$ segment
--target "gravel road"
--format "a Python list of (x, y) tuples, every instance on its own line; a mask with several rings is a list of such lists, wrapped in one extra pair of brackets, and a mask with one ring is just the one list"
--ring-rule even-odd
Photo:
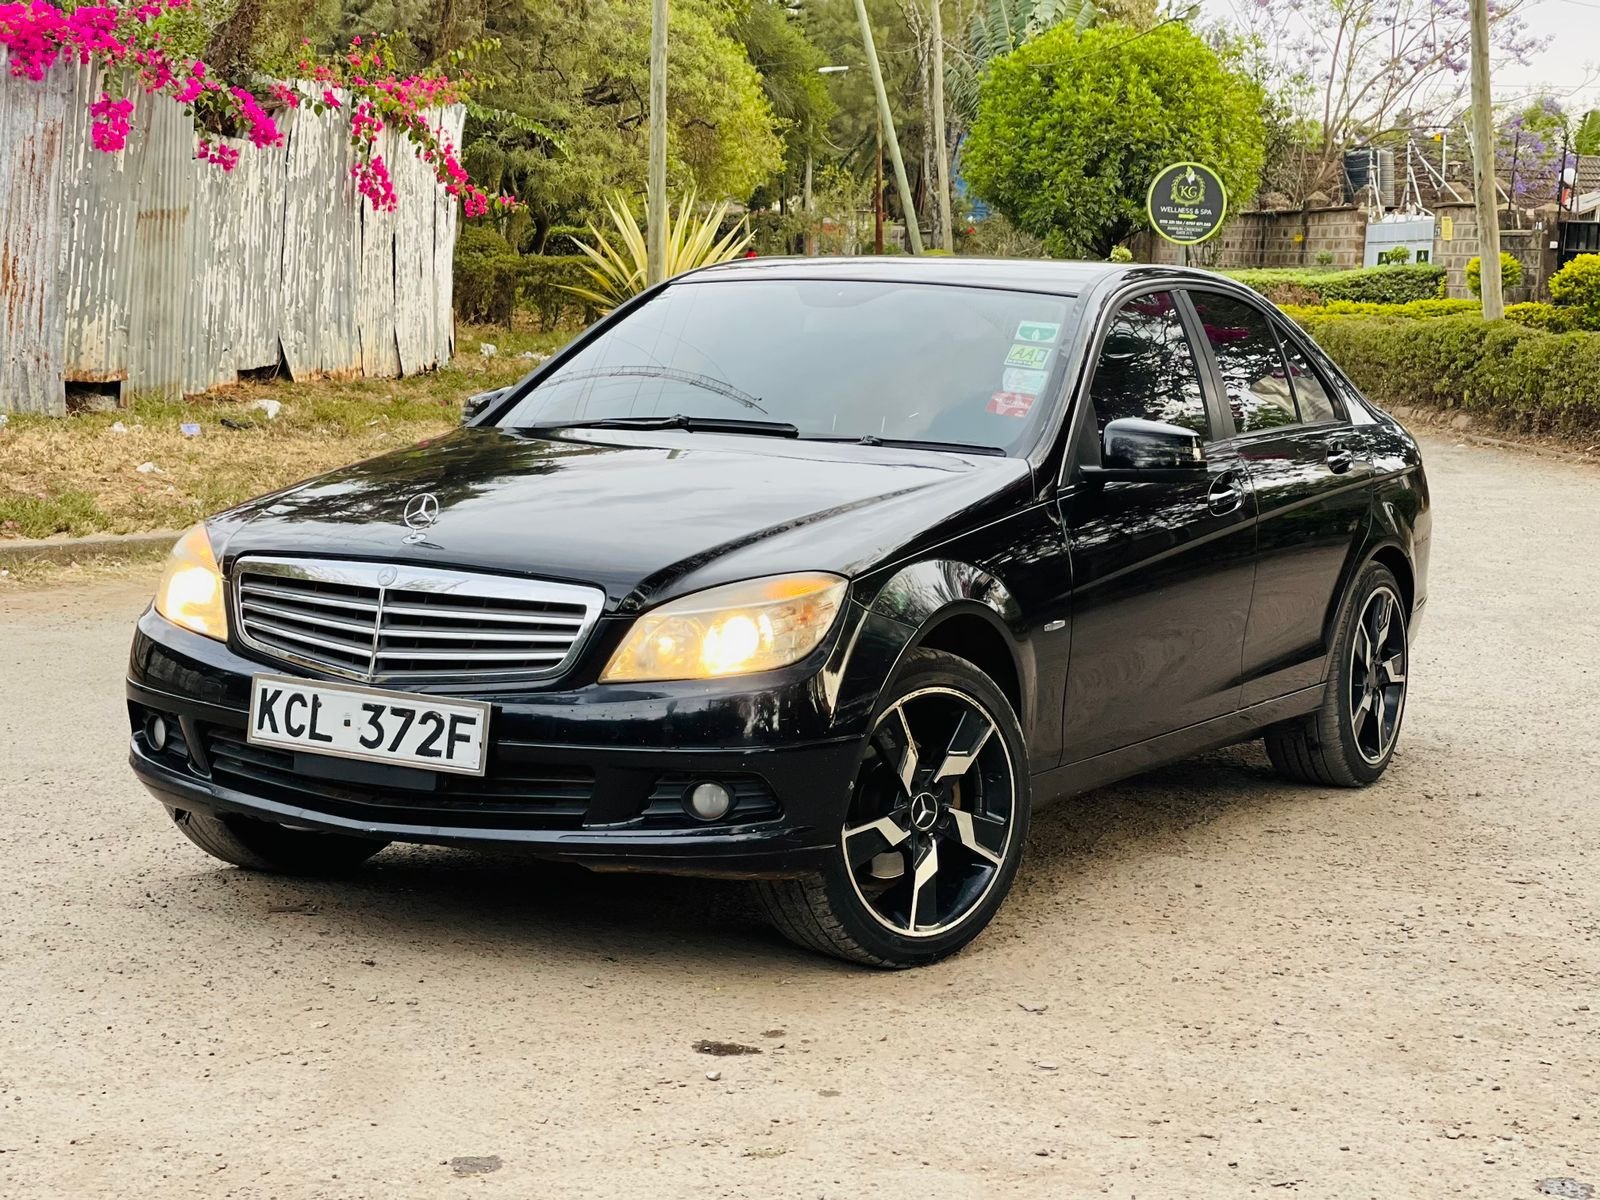
[[(1432, 590), (1398, 759), (1377, 787), (1326, 792), (1278, 783), (1255, 745), (1188, 762), (1041, 812), (1019, 884), (991, 931), (955, 960), (913, 973), (880, 974), (805, 955), (763, 929), (736, 886), (560, 870), (511, 857), (391, 847), (352, 881), (324, 884), (250, 875), (212, 863), (174, 832), (125, 767), (121, 677), (131, 622), (149, 594), (148, 577), (0, 597), (0, 1168), (0, 1195), (11, 1197), (861, 1196), (1236, 1197), (1242, 1196), (1535, 1197), (1538, 1180), (1600, 1180), (1600, 472), (1521, 453), (1429, 442), (1436, 511)], [(694, 1049), (706, 1039), (760, 1051), (717, 1058)]]

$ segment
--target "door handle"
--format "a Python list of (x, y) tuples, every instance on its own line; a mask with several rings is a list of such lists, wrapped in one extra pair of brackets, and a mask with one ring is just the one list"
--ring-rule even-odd
[(1356, 452), (1349, 442), (1342, 438), (1335, 438), (1328, 441), (1325, 460), (1331, 472), (1342, 474), (1350, 470), (1357, 460)]
[(1218, 516), (1223, 516), (1238, 510), (1242, 505), (1244, 497), (1244, 490), (1241, 484), (1241, 473), (1237, 470), (1228, 470), (1217, 477), (1211, 484), (1207, 494), (1207, 504), (1211, 513)]

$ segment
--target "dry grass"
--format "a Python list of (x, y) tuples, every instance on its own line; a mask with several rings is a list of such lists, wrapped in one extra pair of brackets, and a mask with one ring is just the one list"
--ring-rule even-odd
[[(571, 335), (463, 328), (457, 339), (462, 352), (448, 368), (402, 380), (330, 380), (244, 384), (178, 403), (138, 399), (118, 412), (77, 414), (64, 419), (16, 416), (0, 432), (0, 540), (184, 527), (206, 515), (318, 473), (435, 435), (455, 426), (464, 397), (517, 380), (532, 364), (518, 356), (524, 351), (548, 352)], [(251, 406), (257, 399), (277, 399), (282, 407), (275, 421)], [(479, 351), (480, 341), (494, 342), (501, 353), (486, 359)], [(179, 426), (197, 423), (200, 435), (186, 438)]]

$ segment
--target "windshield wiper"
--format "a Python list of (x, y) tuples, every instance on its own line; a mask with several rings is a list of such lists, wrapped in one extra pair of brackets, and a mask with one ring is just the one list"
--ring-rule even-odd
[(639, 364), (610, 366), (563, 372), (549, 382), (555, 383), (586, 379), (629, 377), (654, 378), (683, 383), (731, 399), (744, 406), (765, 413), (759, 398), (743, 391), (724, 381), (708, 375), (668, 367), (658, 364)]
[(1003, 448), (990, 445), (938, 440), (894, 438), (868, 434), (857, 436), (831, 436), (809, 437), (805, 440), (929, 450), (943, 452), (963, 452), (1005, 457), (1006, 452)]
[(793, 438), (798, 436), (799, 430), (795, 425), (785, 422), (672, 414), (668, 415), (649, 415), (617, 416), (585, 419), (555, 420), (516, 427), (516, 431), (537, 434), (563, 429), (604, 428), (648, 430), (678, 429), (693, 432), (713, 432)]

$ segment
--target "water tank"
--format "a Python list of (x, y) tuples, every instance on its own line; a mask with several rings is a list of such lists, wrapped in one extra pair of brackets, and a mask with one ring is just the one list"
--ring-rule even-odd
[(1397, 198), (1395, 171), (1395, 155), (1393, 150), (1373, 147), (1363, 147), (1346, 151), (1344, 155), (1344, 165), (1347, 201), (1354, 203), (1371, 202), (1375, 188), (1377, 202), (1385, 208), (1395, 207)]

